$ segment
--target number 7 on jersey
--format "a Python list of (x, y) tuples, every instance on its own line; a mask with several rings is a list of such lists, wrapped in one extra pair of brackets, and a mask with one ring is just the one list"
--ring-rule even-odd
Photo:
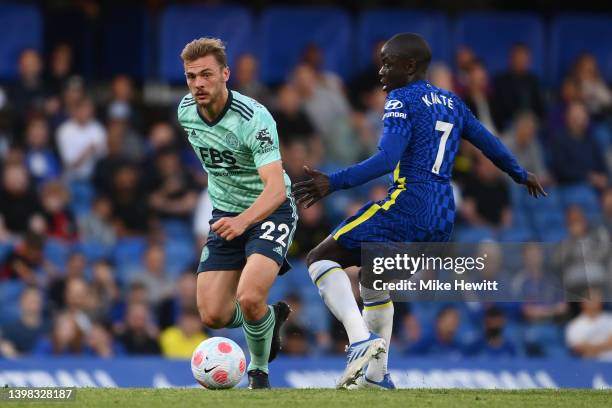
[(435, 130), (443, 132), (441, 137), (440, 142), (437, 153), (436, 158), (431, 171), (435, 174), (439, 174), (440, 169), (444, 156), (447, 141), (454, 125), (451, 123), (440, 121), (436, 121)]

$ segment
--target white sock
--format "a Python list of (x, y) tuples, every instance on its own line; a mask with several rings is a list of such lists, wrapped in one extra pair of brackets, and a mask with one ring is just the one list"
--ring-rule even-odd
[(350, 281), (347, 275), (337, 262), (322, 260), (310, 264), (309, 271), (312, 280), (318, 288), (321, 296), (328, 308), (343, 325), (348, 335), (350, 344), (367, 339), (370, 335), (353, 294)]
[(366, 377), (371, 380), (377, 382), (382, 381), (384, 376), (388, 370), (387, 366), (393, 326), (394, 307), (389, 295), (388, 291), (378, 291), (366, 288), (360, 285), (360, 292), (364, 303), (363, 316), (369, 331), (373, 332), (385, 340), (387, 345), (387, 353), (382, 354), (380, 358), (371, 360), (366, 371)]

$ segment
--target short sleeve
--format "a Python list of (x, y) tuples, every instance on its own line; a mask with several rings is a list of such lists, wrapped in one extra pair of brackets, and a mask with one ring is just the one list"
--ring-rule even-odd
[(245, 131), (244, 137), (247, 145), (251, 149), (255, 165), (258, 168), (281, 159), (278, 134), (276, 124), (270, 113), (266, 110), (257, 110), (254, 116), (244, 127)]

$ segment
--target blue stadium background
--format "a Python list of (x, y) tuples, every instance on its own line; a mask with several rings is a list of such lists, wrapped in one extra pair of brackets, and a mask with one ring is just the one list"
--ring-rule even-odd
[[(277, 119), (286, 169), (294, 181), (301, 179), (303, 163), (330, 171), (364, 158), (375, 151), (384, 96), (378, 88), (373, 51), (379, 43), (400, 30), (421, 33), (434, 50), (430, 81), (461, 94), (481, 120), (513, 150), (526, 167), (543, 177), (550, 197), (532, 201), (468, 145), (462, 147), (455, 166), (455, 187), (460, 216), (454, 232), (455, 241), (492, 243), (542, 241), (559, 245), (550, 267), (570, 276), (574, 260), (569, 249), (581, 246), (593, 259), (594, 280), (605, 292), (612, 287), (612, 95), (612, 13), (586, 9), (579, 12), (521, 11), (468, 10), (363, 8), (268, 5), (254, 9), (247, 5), (143, 4), (115, 7), (94, 2), (0, 3), (0, 161), (3, 170), (0, 197), (0, 356), (18, 365), (1, 365), (6, 371), (41, 356), (126, 358), (147, 356), (188, 357), (190, 344), (210, 335), (224, 335), (245, 344), (240, 331), (204, 332), (193, 319), (194, 270), (207, 230), (206, 178), (175, 120), (176, 105), (186, 90), (178, 54), (186, 42), (201, 36), (220, 36), (227, 44), (234, 88), (263, 102)], [(531, 359), (547, 364), (580, 359), (609, 361), (612, 347), (594, 352), (568, 344), (568, 326), (591, 312), (612, 339), (609, 305), (587, 305), (536, 301), (529, 303), (396, 303), (393, 354), (406, 367), (405, 357), (430, 358), (441, 366), (462, 362)], [(326, 310), (307, 274), (304, 255), (339, 222), (368, 199), (385, 196), (384, 180), (330, 198), (322, 205), (303, 211), (291, 254), (294, 270), (276, 283), (271, 297), (288, 299), (296, 311), (287, 327), (285, 353), (290, 357), (341, 356), (346, 342), (344, 331)], [(517, 292), (528, 292), (534, 284), (503, 255), (498, 277), (513, 282)], [(82, 131), (92, 141), (92, 152), (78, 146)], [(501, 321), (492, 317), (501, 311)]]

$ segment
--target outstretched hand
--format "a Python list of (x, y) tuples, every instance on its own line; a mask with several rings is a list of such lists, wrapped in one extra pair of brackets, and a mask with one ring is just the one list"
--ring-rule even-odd
[(528, 177), (524, 184), (527, 188), (530, 195), (536, 198), (540, 196), (547, 196), (547, 194), (544, 190), (536, 176), (532, 173), (528, 173)]
[(308, 208), (326, 196), (330, 193), (330, 186), (329, 177), (325, 174), (315, 169), (311, 169), (307, 166), (304, 166), (304, 170), (307, 175), (311, 177), (310, 179), (302, 182), (299, 182), (293, 185), (293, 195), (297, 200), (298, 205), (304, 204), (304, 208)]

